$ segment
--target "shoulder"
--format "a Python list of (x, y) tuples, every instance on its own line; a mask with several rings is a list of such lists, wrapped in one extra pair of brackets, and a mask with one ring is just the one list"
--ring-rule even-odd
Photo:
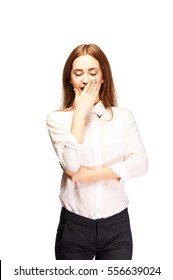
[(71, 117), (73, 113), (73, 110), (71, 109), (66, 109), (64, 110), (55, 110), (49, 113), (48, 114), (46, 117), (46, 122), (48, 123), (53, 121), (57, 123), (57, 122), (61, 122), (65, 120), (66, 119), (72, 118)]
[(68, 109), (60, 110), (62, 109), (58, 110), (58, 109), (51, 112), (47, 115), (47, 118), (60, 118), (64, 116), (67, 116), (73, 113), (74, 109), (73, 111), (73, 108), (66, 108)]
[(126, 123), (132, 122), (134, 121), (134, 117), (131, 111), (132, 110), (127, 109), (129, 108), (119, 107), (112, 107), (113, 115), (113, 119), (116, 120), (120, 120)]
[(46, 119), (48, 121), (51, 119), (59, 119), (60, 115), (60, 111), (59, 110), (55, 110), (47, 114)]
[(131, 113), (129, 109), (122, 107), (116, 106), (118, 107), (112, 107), (113, 114), (116, 115), (126, 116), (130, 113)]

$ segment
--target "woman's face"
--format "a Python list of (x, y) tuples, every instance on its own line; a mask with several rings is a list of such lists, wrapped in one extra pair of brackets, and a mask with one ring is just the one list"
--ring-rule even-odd
[(72, 84), (73, 88), (75, 88), (81, 93), (84, 88), (89, 81), (91, 80), (96, 82), (97, 83), (97, 87), (100, 91), (101, 84), (105, 81), (103, 79), (103, 75), (101, 70), (99, 62), (94, 58), (91, 56), (87, 54), (85, 55), (83, 55), (77, 58), (73, 61), (71, 73), (70, 78), (70, 83)]

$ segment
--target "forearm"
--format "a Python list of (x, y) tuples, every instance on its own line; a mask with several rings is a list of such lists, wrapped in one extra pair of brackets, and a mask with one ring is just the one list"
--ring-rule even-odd
[(99, 90), (97, 89), (97, 85), (96, 81), (89, 81), (85, 87), (84, 87), (83, 91), (79, 93), (78, 89), (74, 89), (75, 93), (75, 99), (74, 104), (75, 110), (73, 116), (71, 128), (71, 132), (76, 138), (79, 144), (83, 143), (85, 130), (85, 123), (86, 117), (88, 113), (94, 105), (99, 99)]
[(118, 180), (119, 178), (109, 167), (105, 167), (97, 169), (89, 169), (81, 166), (78, 172), (73, 173), (66, 170), (65, 171), (66, 174), (68, 174), (73, 182), (95, 182), (105, 180)]
[(74, 135), (77, 140), (79, 144), (83, 143), (85, 130), (85, 123), (86, 115), (79, 111), (75, 110), (74, 113), (72, 121), (71, 130), (70, 132)]
[(88, 171), (88, 177), (89, 181), (94, 181), (111, 180), (111, 179), (116, 180), (120, 178), (108, 167), (102, 167), (104, 168), (95, 169), (91, 169), (89, 173)]

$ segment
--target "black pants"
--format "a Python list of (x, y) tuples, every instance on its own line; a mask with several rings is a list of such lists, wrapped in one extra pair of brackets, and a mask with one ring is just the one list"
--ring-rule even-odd
[(128, 210), (126, 209), (121, 212), (117, 214), (107, 218), (103, 218), (95, 220), (83, 217), (75, 214), (69, 211), (62, 207), (59, 224), (56, 237), (55, 250), (56, 260), (91, 260), (95, 257), (96, 260), (132, 260), (132, 238), (129, 219)]

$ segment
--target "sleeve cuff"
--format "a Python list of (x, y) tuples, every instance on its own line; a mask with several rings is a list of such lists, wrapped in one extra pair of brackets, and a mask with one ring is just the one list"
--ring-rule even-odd
[(129, 175), (128, 175), (127, 171), (122, 162), (118, 162), (110, 166), (111, 170), (117, 175), (121, 178), (121, 180), (125, 181), (129, 179)]
[(83, 147), (83, 144), (79, 144), (77, 141), (77, 140), (73, 134), (71, 133), (70, 132), (67, 138), (66, 137), (65, 145), (66, 147), (74, 150), (81, 151)]

